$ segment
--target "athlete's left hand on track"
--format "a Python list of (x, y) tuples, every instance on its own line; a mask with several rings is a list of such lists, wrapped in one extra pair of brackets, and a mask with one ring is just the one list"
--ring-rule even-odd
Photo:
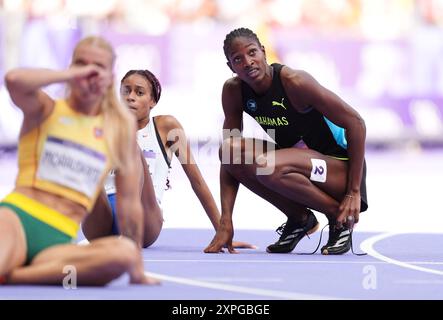
[(257, 246), (250, 244), (246, 242), (237, 241), (233, 241), (232, 244), (233, 247), (239, 249), (257, 249)]

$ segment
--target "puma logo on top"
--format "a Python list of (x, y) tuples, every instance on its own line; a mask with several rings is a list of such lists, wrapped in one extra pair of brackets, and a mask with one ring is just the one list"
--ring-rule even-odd
[(273, 101), (272, 102), (272, 106), (279, 106), (286, 110), (286, 108), (283, 102), (284, 102), (284, 98), (282, 98), (281, 102)]

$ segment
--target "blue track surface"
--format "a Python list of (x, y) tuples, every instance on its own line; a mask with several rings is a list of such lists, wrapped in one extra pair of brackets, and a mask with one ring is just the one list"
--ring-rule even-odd
[(296, 252), (309, 252), (316, 247), (319, 237), (318, 231), (311, 239), (304, 238), (292, 254), (269, 254), (265, 252), (266, 245), (276, 240), (277, 235), (271, 231), (243, 230), (236, 231), (236, 240), (252, 242), (260, 247), (255, 250), (239, 250), (240, 254), (205, 254), (201, 251), (209, 242), (213, 235), (213, 230), (197, 229), (164, 229), (160, 237), (153, 247), (143, 250), (146, 271), (154, 274), (162, 279), (162, 285), (153, 287), (128, 284), (128, 276), (123, 276), (104, 288), (85, 287), (68, 290), (61, 287), (41, 286), (0, 286), (0, 299), (131, 299), (154, 300), (227, 300), (318, 299), (443, 299), (443, 251), (436, 251), (437, 244), (443, 242), (443, 234), (394, 234), (354, 233), (354, 250), (361, 252), (360, 243), (365, 242), (362, 248), (368, 251), (370, 255), (359, 257), (350, 253), (340, 256), (300, 255)]

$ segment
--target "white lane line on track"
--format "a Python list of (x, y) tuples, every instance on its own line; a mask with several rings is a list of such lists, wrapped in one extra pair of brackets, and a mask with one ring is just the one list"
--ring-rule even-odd
[(360, 244), (360, 248), (369, 255), (377, 259), (385, 262), (391, 264), (401, 267), (414, 270), (443, 276), (443, 271), (431, 269), (415, 265), (408, 262), (403, 262), (383, 255), (374, 249), (374, 245), (378, 242), (387, 238), (392, 237), (399, 235), (406, 234), (404, 233), (383, 233), (385, 234), (380, 234), (369, 238), (365, 240)]
[(280, 299), (299, 300), (324, 300), (339, 299), (341, 298), (307, 294), (302, 293), (274, 290), (263, 289), (246, 287), (239, 286), (205, 281), (196, 280), (156, 273), (149, 272), (145, 272), (146, 275), (152, 277), (156, 278), (160, 280), (166, 281), (192, 286), (238, 293), (248, 294), (267, 297)]
[[(390, 262), (382, 261), (350, 261), (346, 260), (340, 261), (332, 261), (310, 260), (299, 261), (295, 260), (236, 260), (229, 260), (223, 259), (219, 260), (189, 259), (144, 259), (145, 262), (155, 263), (158, 262), (173, 262), (196, 263), (255, 263), (261, 263), (265, 264), (280, 263), (305, 264), (365, 264), (363, 265), (372, 264), (390, 264)], [(443, 262), (429, 261), (408, 261), (403, 263), (418, 265), (443, 265)]]
[(203, 281), (211, 281), (219, 283), (223, 283), (221, 282), (228, 283), (228, 282), (235, 283), (243, 282), (252, 283), (283, 283), (285, 280), (282, 278), (261, 278), (263, 277), (257, 278), (244, 278), (236, 277), (232, 278), (228, 277), (197, 277), (199, 278), (194, 278), (194, 280)]

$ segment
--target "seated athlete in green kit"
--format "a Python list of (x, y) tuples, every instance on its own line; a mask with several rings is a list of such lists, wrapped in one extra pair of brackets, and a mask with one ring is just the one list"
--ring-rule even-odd
[[(142, 157), (136, 142), (136, 127), (134, 119), (127, 109), (119, 104), (114, 91), (112, 70), (115, 58), (113, 49), (103, 38), (89, 37), (80, 41), (73, 52), (72, 63), (67, 70), (27, 69), (16, 69), (8, 72), (5, 78), (7, 87), (14, 103), (23, 111), (24, 117), (19, 139), (18, 152), (19, 171), (14, 190), (0, 202), (0, 282), (15, 284), (61, 284), (65, 276), (64, 269), (67, 265), (75, 268), (77, 285), (105, 285), (127, 271), (131, 283), (152, 284), (158, 282), (145, 275), (140, 251), (142, 230), (138, 222), (142, 215), (142, 207), (139, 196), (141, 185), (141, 161), (133, 161)], [(104, 180), (110, 169), (116, 169), (116, 186), (120, 196), (117, 200), (121, 230), (124, 237), (111, 236), (93, 241), (88, 246), (79, 246), (73, 243), (82, 220), (92, 209), (97, 198), (103, 187)], [(70, 91), (66, 99), (54, 100), (42, 91), (43, 87), (55, 83), (68, 83)]]

